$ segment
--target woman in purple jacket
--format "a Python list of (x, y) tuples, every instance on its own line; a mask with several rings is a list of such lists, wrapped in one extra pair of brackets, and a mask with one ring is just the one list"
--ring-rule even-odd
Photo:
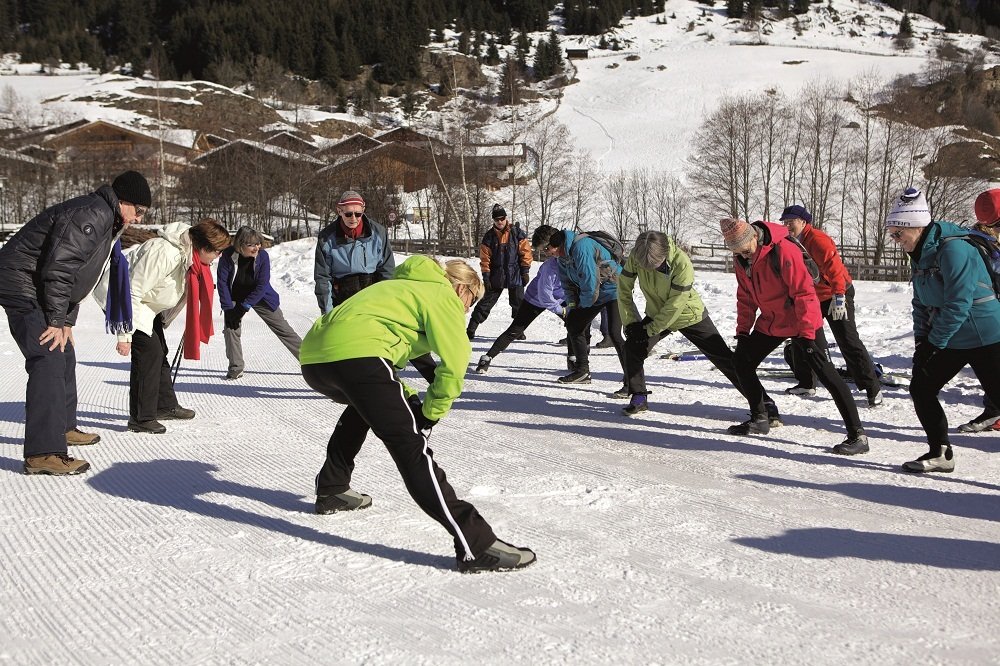
[(224, 337), (229, 364), (226, 380), (240, 379), (245, 369), (241, 343), (241, 319), (252, 308), (277, 336), (282, 344), (298, 359), (301, 339), (286, 321), (279, 307), (279, 297), (270, 284), (270, 260), (268, 254), (261, 246), (262, 240), (257, 231), (244, 225), (236, 233), (232, 246), (224, 251), (220, 259), (217, 271), (217, 285), (220, 301), (224, 314)]

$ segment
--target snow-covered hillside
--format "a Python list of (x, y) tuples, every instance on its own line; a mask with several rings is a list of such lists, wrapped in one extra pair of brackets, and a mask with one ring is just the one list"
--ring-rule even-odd
[[(433, 432), (431, 446), (459, 495), (473, 501), (502, 537), (537, 550), (538, 563), (521, 572), (464, 576), (455, 571), (450, 537), (411, 502), (385, 449), (371, 437), (360, 454), (353, 486), (375, 498), (372, 508), (356, 514), (315, 516), (311, 486), (341, 408), (309, 390), (294, 361), (256, 316), (244, 320), (247, 373), (239, 382), (222, 381), (226, 367), (222, 339), (216, 336), (199, 362), (184, 362), (177, 385), (181, 402), (199, 413), (193, 422), (170, 422), (165, 436), (126, 433), (128, 362), (115, 354), (96, 306), (87, 302), (76, 330), (81, 428), (101, 434), (101, 444), (70, 451), (91, 461), (94, 469), (80, 478), (26, 477), (21, 471), (25, 377), (22, 358), (8, 334), (0, 335), (0, 609), (0, 661), (16, 664), (308, 664), (600, 664), (987, 664), (1000, 652), (995, 626), (1000, 618), (1000, 434), (953, 435), (958, 467), (953, 475), (909, 476), (898, 468), (926, 448), (905, 389), (887, 389), (883, 407), (860, 410), (872, 442), (872, 453), (845, 460), (827, 451), (844, 436), (832, 399), (786, 397), (787, 380), (767, 380), (786, 419), (769, 437), (730, 437), (724, 427), (743, 419), (747, 406), (706, 361), (650, 360), (651, 410), (629, 420), (608, 395), (622, 378), (612, 350), (594, 350), (591, 385), (565, 386), (553, 381), (564, 369), (561, 323), (546, 313), (483, 376), (469, 375), (461, 398)], [(858, 324), (873, 354), (890, 370), (905, 371), (912, 348), (906, 285), (858, 283)], [(316, 314), (311, 277), (311, 242), (305, 239), (273, 249), (272, 277), (291, 325), (304, 334)], [(721, 331), (731, 336), (734, 326), (734, 277), (702, 273), (696, 283)], [(980, 412), (978, 383), (965, 372), (943, 392), (953, 427)], [(511, 320), (502, 303), (479, 329), (473, 360)], [(663, 352), (690, 346), (676, 336), (660, 344)], [(183, 322), (168, 328), (168, 345), (176, 345)]]

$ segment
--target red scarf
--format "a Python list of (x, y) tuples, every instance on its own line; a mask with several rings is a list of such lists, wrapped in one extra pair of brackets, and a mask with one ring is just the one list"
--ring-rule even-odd
[(184, 359), (200, 360), (200, 343), (208, 343), (214, 333), (212, 317), (212, 304), (214, 288), (210, 267), (201, 262), (197, 250), (193, 250), (193, 262), (186, 275), (187, 287), (186, 321), (184, 335)]
[(354, 228), (352, 229), (345, 224), (342, 218), (340, 218), (340, 227), (346, 238), (356, 240), (361, 237), (364, 230), (363, 227), (364, 226), (363, 221)]

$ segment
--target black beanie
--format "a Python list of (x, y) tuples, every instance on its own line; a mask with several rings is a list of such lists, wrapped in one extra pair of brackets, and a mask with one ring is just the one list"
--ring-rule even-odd
[(147, 181), (142, 175), (135, 171), (126, 171), (118, 176), (112, 183), (112, 189), (121, 201), (133, 204), (147, 207), (151, 206), (152, 202), (151, 192)]
[(508, 216), (507, 215), (505, 209), (499, 204), (497, 203), (493, 205), (492, 212), (492, 219), (496, 220), (500, 218), (504, 218)]

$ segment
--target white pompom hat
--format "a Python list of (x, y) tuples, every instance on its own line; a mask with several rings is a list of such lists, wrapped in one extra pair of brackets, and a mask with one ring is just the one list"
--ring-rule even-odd
[(886, 219), (885, 226), (906, 227), (927, 227), (931, 222), (931, 215), (926, 198), (918, 188), (908, 187), (897, 197)]

